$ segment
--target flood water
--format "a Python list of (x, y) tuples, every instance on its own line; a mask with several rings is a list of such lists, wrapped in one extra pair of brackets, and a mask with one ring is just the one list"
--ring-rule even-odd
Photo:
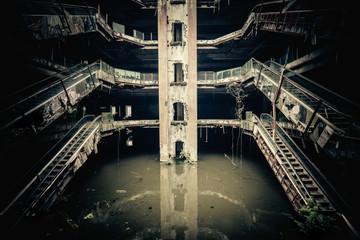
[(223, 151), (200, 153), (196, 164), (174, 164), (168, 165), (160, 163), (156, 152), (118, 155), (116, 149), (108, 146), (89, 159), (72, 180), (60, 199), (52, 207), (48, 213), (39, 215), (19, 225), (20, 233), (26, 231), (29, 236), (41, 239), (266, 239), (301, 239), (296, 225), (292, 219), (294, 212), (279, 184), (262, 156), (254, 145), (245, 148), (242, 156), (235, 157), (236, 168), (225, 156)]

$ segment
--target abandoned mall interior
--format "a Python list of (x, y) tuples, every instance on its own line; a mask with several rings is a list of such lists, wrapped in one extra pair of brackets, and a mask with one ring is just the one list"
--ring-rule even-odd
[(358, 49), (355, 21), (355, 6), (351, 1), (271, 0), (13, 0), (1, 9), (1, 43), (3, 82), (0, 97), (0, 156), (1, 164), (0, 239), (16, 239), (24, 236), (34, 239), (290, 239), (360, 239), (360, 196), (357, 191), (360, 180), (360, 105), (357, 62), (354, 57)]

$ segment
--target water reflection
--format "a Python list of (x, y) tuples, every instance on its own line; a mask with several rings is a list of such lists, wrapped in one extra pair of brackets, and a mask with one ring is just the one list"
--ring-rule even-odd
[(291, 207), (265, 161), (261, 162), (253, 157), (245, 157), (242, 162), (236, 162), (236, 168), (226, 159), (223, 154), (200, 154), (197, 164), (169, 165), (159, 163), (157, 154), (123, 157), (119, 162), (111, 155), (107, 161), (104, 155), (95, 155), (94, 159), (81, 169), (70, 184), (60, 201), (51, 208), (51, 212), (39, 217), (36, 222), (31, 219), (27, 226), (34, 234), (30, 236), (42, 239), (46, 236), (55, 239), (237, 239), (287, 239), (295, 237), (297, 233), (292, 222), (287, 213), (291, 213)]
[(165, 164), (160, 164), (160, 198), (161, 220), (161, 239), (196, 239), (198, 234), (198, 227), (197, 223), (198, 213), (197, 177), (197, 163), (189, 165), (188, 164), (178, 165), (173, 164), (169, 165)]

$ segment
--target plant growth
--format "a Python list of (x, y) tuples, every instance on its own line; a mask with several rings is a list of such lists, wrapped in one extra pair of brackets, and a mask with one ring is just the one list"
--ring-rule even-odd
[(328, 230), (330, 226), (330, 222), (329, 218), (323, 215), (320, 210), (320, 204), (312, 199), (308, 199), (307, 205), (303, 206), (298, 212), (300, 219), (299, 221), (295, 220), (295, 222), (298, 226), (301, 232), (305, 233), (307, 235), (311, 235), (311, 236), (322, 233), (326, 232), (326, 230)]

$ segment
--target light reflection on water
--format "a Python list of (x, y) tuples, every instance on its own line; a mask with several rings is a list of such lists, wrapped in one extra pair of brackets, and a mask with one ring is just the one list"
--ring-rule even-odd
[(155, 154), (122, 157), (119, 162), (113, 156), (108, 159), (103, 159), (103, 155), (99, 154), (94, 156), (90, 161), (98, 163), (94, 165), (84, 166), (65, 192), (63, 198), (51, 209), (50, 214), (65, 219), (59, 226), (53, 225), (42, 233), (53, 238), (84, 239), (219, 239), (293, 239), (297, 232), (296, 227), (290, 217), (293, 212), (287, 200), (267, 165), (252, 156), (244, 156), (242, 160), (235, 161), (236, 168), (221, 154), (200, 154), (198, 163), (191, 165), (160, 164)]

